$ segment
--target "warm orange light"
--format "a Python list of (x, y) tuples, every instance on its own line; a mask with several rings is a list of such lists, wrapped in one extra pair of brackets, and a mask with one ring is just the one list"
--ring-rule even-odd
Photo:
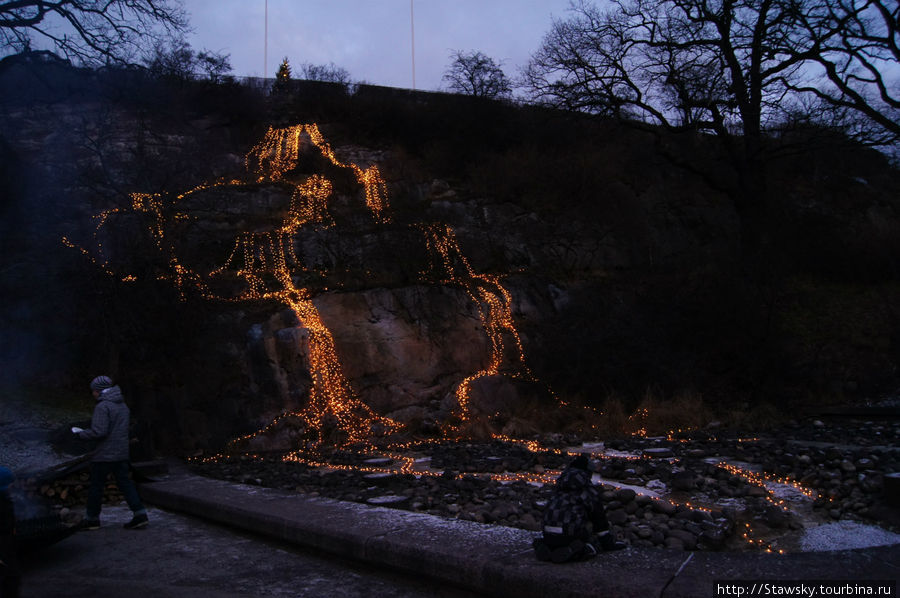
[[(308, 405), (300, 412), (285, 413), (258, 432), (233, 441), (234, 448), (272, 428), (287, 417), (301, 417), (321, 438), (324, 419), (335, 418), (347, 442), (358, 442), (368, 437), (376, 425), (384, 434), (396, 431), (401, 426), (372, 412), (355, 395), (343, 373), (333, 339), (313, 303), (309, 289), (295, 287), (294, 272), (303, 267), (294, 250), (295, 238), (302, 226), (312, 225), (329, 227), (335, 225), (327, 209), (334, 188), (330, 180), (318, 174), (296, 182), (291, 176), (298, 164), (305, 144), (313, 146), (336, 167), (350, 169), (364, 190), (365, 202), (376, 223), (390, 222), (387, 186), (376, 165), (362, 166), (341, 160), (324, 138), (315, 123), (282, 128), (269, 128), (263, 138), (245, 155), (246, 178), (224, 179), (203, 183), (170, 198), (162, 194), (132, 193), (130, 212), (149, 215), (148, 232), (168, 268), (156, 278), (173, 283), (183, 299), (192, 288), (206, 299), (236, 301), (275, 300), (290, 308), (309, 335), (310, 370), (313, 379)], [(201, 273), (186, 266), (180, 257), (172, 224), (192, 217), (178, 208), (190, 196), (209, 189), (253, 186), (261, 184), (287, 185), (292, 191), (290, 207), (279, 223), (263, 231), (242, 232), (237, 236), (225, 261), (211, 272)], [(457, 387), (458, 413), (463, 422), (470, 418), (468, 403), (472, 383), (482, 377), (500, 374), (505, 362), (509, 362), (503, 375), (533, 378), (525, 363), (524, 350), (511, 313), (512, 298), (498, 276), (476, 273), (460, 249), (451, 227), (445, 225), (419, 226), (434, 262), (434, 271), (422, 275), (462, 287), (474, 305), (491, 345), (490, 359), (483, 369), (463, 379)], [(97, 215), (93, 251), (89, 251), (64, 238), (63, 243), (80, 251), (112, 276), (98, 233), (110, 220), (110, 216), (127, 210), (114, 208)], [(235, 296), (221, 296), (211, 291), (210, 284), (216, 277), (235, 277), (245, 285)], [(132, 273), (119, 277), (127, 282), (137, 280)]]

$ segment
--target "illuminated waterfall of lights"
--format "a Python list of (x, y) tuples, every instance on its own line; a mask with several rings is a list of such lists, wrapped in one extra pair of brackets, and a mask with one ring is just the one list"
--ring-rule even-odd
[[(296, 185), (285, 177), (297, 165), (305, 138), (336, 166), (351, 169), (364, 189), (366, 205), (378, 222), (388, 222), (385, 212), (388, 206), (387, 187), (376, 165), (364, 169), (355, 164), (342, 162), (326, 142), (315, 124), (276, 129), (271, 127), (262, 139), (245, 155), (245, 166), (254, 178), (248, 180), (236, 179), (207, 182), (176, 195), (168, 207), (163, 194), (132, 193), (130, 212), (150, 215), (148, 231), (160, 255), (166, 258), (169, 270), (156, 278), (171, 281), (184, 300), (187, 288), (194, 288), (205, 298), (214, 300), (245, 301), (274, 298), (292, 309), (302, 327), (309, 331), (309, 354), (312, 383), (308, 405), (303, 411), (283, 413), (263, 429), (232, 441), (234, 446), (263, 433), (288, 417), (299, 417), (318, 433), (318, 442), (322, 442), (323, 422), (327, 416), (334, 416), (348, 443), (361, 441), (371, 433), (373, 425), (378, 424), (384, 432), (396, 431), (400, 426), (387, 418), (378, 416), (355, 396), (349, 383), (344, 377), (330, 331), (324, 325), (307, 290), (294, 287), (290, 267), (300, 265), (293, 247), (293, 238), (302, 225), (334, 226), (326, 207), (332, 192), (332, 182), (317, 174)], [(203, 276), (182, 264), (178, 257), (174, 241), (167, 233), (167, 215), (176, 221), (188, 218), (186, 214), (172, 211), (179, 203), (192, 195), (209, 189), (256, 185), (265, 183), (283, 184), (292, 188), (291, 204), (281, 224), (271, 231), (241, 233), (235, 241), (228, 257), (222, 265)], [(78, 250), (109, 275), (114, 276), (99, 236), (100, 231), (109, 221), (110, 215), (125, 211), (117, 208), (104, 211), (94, 217), (97, 222), (93, 235), (94, 252), (77, 245), (65, 236), (61, 241), (67, 246)], [(234, 297), (222, 297), (211, 292), (206, 280), (232, 272), (246, 283), (246, 289)], [(278, 281), (280, 288), (270, 289), (267, 283), (268, 274)], [(127, 282), (137, 280), (132, 273), (121, 278)]]
[[(398, 423), (377, 415), (356, 397), (341, 368), (333, 338), (312, 301), (310, 290), (296, 287), (290, 269), (302, 266), (294, 250), (294, 237), (303, 225), (334, 226), (327, 207), (333, 191), (331, 181), (316, 174), (297, 184), (287, 178), (297, 164), (303, 144), (307, 138), (334, 166), (351, 169), (364, 189), (366, 205), (376, 222), (390, 223), (387, 187), (376, 165), (365, 168), (340, 160), (314, 123), (279, 129), (273, 128), (245, 155), (245, 165), (253, 178), (209, 181), (177, 195), (169, 207), (163, 194), (132, 193), (130, 211), (149, 215), (148, 231), (160, 254), (165, 257), (170, 271), (158, 277), (172, 282), (183, 296), (190, 287), (208, 299), (235, 301), (275, 300), (287, 306), (296, 316), (300, 326), (308, 331), (310, 370), (313, 380), (307, 405), (302, 411), (282, 413), (262, 429), (231, 441), (234, 449), (293, 417), (306, 423), (317, 435), (316, 444), (324, 443), (325, 418), (334, 418), (347, 444), (362, 444), (362, 451), (374, 454), (374, 446), (367, 443), (376, 424), (387, 433), (400, 429)], [(215, 188), (244, 187), (269, 183), (289, 186), (292, 191), (290, 207), (280, 224), (267, 232), (244, 232), (237, 236), (225, 262), (204, 276), (180, 263), (173, 240), (167, 233), (167, 216), (177, 222), (191, 217), (172, 208), (193, 194)], [(512, 299), (499, 276), (476, 273), (460, 248), (453, 229), (446, 225), (419, 225), (433, 262), (432, 272), (422, 273), (463, 289), (476, 310), (492, 347), (487, 366), (461, 380), (455, 392), (461, 421), (470, 419), (469, 400), (473, 383), (481, 378), (500, 374), (535, 380), (526, 364), (523, 346), (512, 316)], [(441, 475), (432, 471), (416, 471), (413, 459), (401, 453), (413, 444), (389, 443), (386, 455), (400, 465), (392, 467), (338, 465), (312, 458), (300, 450), (289, 453), (283, 460), (313, 466), (376, 473), (427, 475)], [(94, 250), (90, 252), (64, 236), (61, 242), (83, 254), (110, 276), (115, 276), (98, 235), (113, 215), (127, 210), (118, 207), (95, 215)], [(560, 472), (552, 469), (544, 472), (484, 473), (477, 477), (504, 482), (552, 483)], [(233, 298), (214, 295), (207, 280), (232, 274), (245, 282), (246, 289)], [(532, 452), (566, 452), (542, 447), (536, 440), (521, 440), (495, 433), (496, 440), (522, 445)], [(760, 486), (765, 482), (757, 475), (720, 463), (721, 467)], [(748, 524), (743, 536), (752, 545), (771, 550), (762, 540), (756, 540)], [(646, 409), (628, 419), (642, 421), (647, 418)], [(709, 509), (688, 503), (678, 503), (690, 509)], [(124, 282), (137, 279), (132, 273), (120, 277)], [(227, 457), (221, 454), (202, 459), (209, 461)], [(275, 289), (265, 281), (273, 278), (279, 283)], [(768, 493), (769, 502), (785, 508)]]
[[(357, 445), (361, 453), (386, 455), (398, 466), (339, 465), (314, 457), (315, 452), (302, 449), (288, 453), (282, 459), (315, 467), (400, 475), (437, 476), (442, 472), (415, 469), (415, 460), (402, 452), (412, 450), (416, 443), (389, 441), (378, 454), (370, 439), (376, 426), (387, 436), (401, 427), (394, 421), (376, 414), (357, 397), (343, 373), (332, 336), (314, 304), (309, 290), (295, 287), (291, 268), (303, 267), (294, 250), (294, 238), (301, 227), (312, 224), (327, 228), (335, 225), (327, 209), (333, 191), (331, 181), (316, 174), (297, 184), (287, 178), (298, 162), (303, 144), (307, 140), (336, 167), (351, 169), (364, 191), (366, 205), (376, 223), (390, 223), (387, 186), (375, 164), (366, 168), (340, 160), (314, 123), (279, 129), (273, 128), (245, 155), (245, 165), (252, 178), (209, 181), (176, 195), (169, 206), (162, 194), (132, 193), (130, 207), (106, 210), (94, 216), (93, 252), (63, 236), (63, 244), (80, 252), (110, 276), (116, 276), (99, 236), (113, 215), (129, 211), (148, 215), (148, 233), (170, 269), (157, 278), (172, 282), (184, 300), (187, 289), (193, 289), (206, 299), (234, 301), (274, 300), (288, 307), (308, 334), (311, 385), (308, 403), (301, 411), (285, 412), (257, 431), (233, 440), (229, 448), (238, 449), (290, 419), (301, 420), (316, 436), (313, 447), (325, 444), (326, 419), (334, 419), (346, 445)], [(216, 188), (251, 187), (262, 184), (278, 184), (291, 188), (291, 204), (280, 224), (267, 232), (240, 232), (223, 264), (202, 276), (180, 262), (174, 241), (168, 233), (169, 219), (177, 223), (192, 217), (176, 209), (178, 203), (197, 193)], [(491, 347), (489, 361), (481, 370), (462, 379), (455, 392), (461, 422), (471, 419), (469, 402), (473, 383), (483, 377), (499, 375), (536, 379), (525, 363), (524, 349), (512, 315), (512, 298), (499, 276), (476, 273), (461, 250), (452, 227), (443, 224), (419, 225), (432, 260), (432, 271), (422, 275), (462, 288), (476, 310)], [(475, 473), (475, 477), (502, 482), (553, 483), (561, 471), (549, 470), (539, 472)], [(214, 295), (207, 281), (230, 274), (245, 282), (245, 289), (234, 297)], [(537, 442), (494, 433), (493, 439), (523, 446), (533, 453), (551, 452), (574, 456), (565, 450), (544, 448)], [(760, 487), (773, 479), (720, 462), (720, 467)], [(771, 545), (755, 537), (749, 522), (741, 535), (751, 546), (772, 552)], [(640, 410), (628, 419), (639, 424), (648, 418), (648, 411)], [(774, 480), (791, 485), (811, 498), (813, 492), (790, 480)], [(687, 502), (666, 501), (692, 510), (710, 510)], [(767, 488), (767, 501), (786, 510)], [(225, 453), (206, 457), (201, 461), (214, 461), (228, 457)], [(128, 283), (137, 279), (133, 273), (119, 277)], [(647, 435), (643, 426), (635, 435)], [(262, 458), (246, 451), (244, 456)], [(597, 459), (622, 457), (592, 456)], [(460, 432), (452, 427), (444, 432)], [(674, 430), (667, 435), (674, 441)]]
[[(291, 416), (310, 422), (322, 442), (322, 424), (327, 414), (335, 417), (350, 443), (364, 440), (375, 423), (388, 432), (398, 430), (399, 424), (375, 414), (356, 397), (343, 374), (330, 331), (324, 326), (307, 290), (295, 288), (290, 267), (299, 266), (292, 239), (303, 225), (334, 226), (326, 206), (332, 193), (332, 182), (317, 174), (298, 184), (289, 180), (289, 174), (297, 165), (306, 139), (336, 167), (351, 169), (364, 189), (366, 205), (376, 222), (390, 223), (387, 186), (376, 165), (365, 167), (340, 160), (314, 123), (283, 128), (269, 128), (263, 138), (246, 154), (244, 164), (251, 178), (205, 182), (176, 195), (168, 207), (163, 194), (132, 193), (131, 212), (150, 215), (148, 231), (160, 254), (167, 260), (169, 270), (156, 278), (172, 282), (184, 300), (187, 289), (194, 288), (206, 299), (235, 301), (276, 300), (289, 307), (309, 334), (309, 357), (313, 382), (307, 407), (300, 412), (285, 412), (259, 431), (231, 441), (234, 447), (264, 433)], [(291, 203), (286, 216), (273, 231), (239, 233), (225, 262), (204, 276), (180, 263), (174, 240), (167, 233), (167, 215), (174, 220), (188, 219), (189, 215), (175, 211), (179, 202), (197, 193), (215, 188), (248, 187), (261, 184), (282, 184), (292, 188)], [(507, 352), (507, 338), (514, 346), (513, 366), (506, 375), (535, 379), (525, 364), (524, 350), (511, 313), (511, 297), (498, 276), (476, 273), (460, 249), (452, 228), (444, 225), (421, 227), (428, 249), (440, 257), (438, 267), (444, 281), (462, 287), (478, 312), (479, 318), (492, 346), (488, 366), (464, 379), (455, 392), (462, 421), (469, 419), (468, 401), (472, 383), (482, 377), (500, 374)], [(97, 214), (93, 254), (64, 237), (63, 243), (80, 251), (110, 275), (114, 275), (97, 234), (121, 208)], [(245, 290), (232, 298), (213, 294), (207, 280), (232, 274), (245, 282)], [(121, 280), (134, 281), (137, 277), (128, 273)], [(265, 281), (275, 278), (278, 289)]]
[(433, 269), (443, 282), (463, 288), (472, 303), (478, 311), (479, 318), (491, 344), (491, 352), (488, 364), (485, 368), (463, 379), (458, 386), (455, 393), (458, 405), (458, 415), (463, 422), (471, 419), (469, 400), (473, 382), (481, 378), (500, 374), (507, 353), (505, 337), (511, 337), (515, 349), (512, 376), (535, 380), (534, 376), (525, 363), (524, 349), (512, 316), (512, 299), (510, 293), (501, 283), (499, 276), (476, 273), (461, 250), (453, 230), (450, 226), (435, 224), (428, 226), (422, 224), (420, 228), (425, 236), (427, 249), (432, 253)]

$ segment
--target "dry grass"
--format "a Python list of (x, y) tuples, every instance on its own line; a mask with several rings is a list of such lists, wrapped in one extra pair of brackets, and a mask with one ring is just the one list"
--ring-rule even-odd
[(611, 394), (606, 397), (601, 405), (601, 413), (597, 428), (598, 435), (602, 438), (620, 438), (629, 435), (628, 426), (629, 422), (623, 402), (620, 396), (616, 394)]
[(721, 419), (726, 426), (748, 431), (772, 429), (783, 423), (794, 415), (793, 411), (787, 412), (770, 403), (763, 403), (751, 407), (746, 405), (731, 410)]
[(688, 391), (678, 394), (668, 400), (660, 398), (648, 391), (638, 406), (632, 423), (646, 430), (647, 434), (652, 436), (663, 435), (673, 431), (699, 429), (715, 419), (711, 411), (705, 404), (700, 394)]
[(504, 425), (501, 431), (503, 435), (515, 438), (528, 438), (532, 437), (540, 432), (538, 425), (534, 420), (530, 420), (519, 417), (513, 417)]
[(485, 418), (473, 418), (462, 423), (459, 430), (462, 437), (477, 441), (489, 441), (497, 431)]
[(684, 431), (702, 428), (715, 419), (712, 410), (705, 404), (701, 395), (689, 391), (680, 393), (670, 398), (663, 398), (648, 390), (638, 405), (629, 416), (622, 398), (615, 394), (607, 395), (602, 404), (602, 412), (596, 430), (601, 438), (618, 438), (636, 435), (662, 436), (671, 432)]
[(513, 412), (491, 418), (475, 417), (459, 424), (463, 436), (477, 440), (488, 440), (498, 433), (512, 438), (529, 438), (544, 433), (573, 433), (585, 439), (594, 438), (606, 440), (636, 436), (662, 436), (703, 429), (713, 422), (745, 430), (762, 430), (779, 425), (793, 415), (770, 403), (717, 406), (708, 404), (698, 392), (684, 391), (669, 397), (648, 390), (634, 409), (629, 409), (624, 398), (616, 393), (609, 393), (598, 407), (593, 407), (582, 397), (575, 397), (561, 405), (532, 400), (522, 401)]

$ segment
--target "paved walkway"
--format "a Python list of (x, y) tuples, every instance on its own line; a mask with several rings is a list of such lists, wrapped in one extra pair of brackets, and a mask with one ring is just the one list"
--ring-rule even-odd
[(77, 533), (24, 559), (21, 598), (386, 598), (478, 598), (475, 593), (455, 589), (425, 577), (414, 577), (286, 544), (190, 516), (150, 507), (151, 526), (140, 530), (125, 530), (122, 525), (131, 518), (131, 511), (123, 504), (103, 507), (101, 530)]
[(724, 585), (738, 580), (794, 582), (820, 580), (839, 580), (849, 582), (886, 580), (895, 584), (900, 576), (900, 545), (848, 551), (786, 554), (689, 552), (632, 548), (602, 555), (588, 562), (558, 565), (536, 561), (530, 546), (534, 532), (448, 519), (425, 514), (340, 501), (194, 476), (184, 471), (173, 471), (169, 476), (141, 486), (141, 495), (148, 503), (338, 556), (394, 569), (491, 596), (525, 598), (709, 597), (726, 595)]

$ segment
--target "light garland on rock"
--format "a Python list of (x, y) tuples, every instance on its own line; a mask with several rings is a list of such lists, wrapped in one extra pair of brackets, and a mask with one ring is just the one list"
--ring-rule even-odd
[[(333, 183), (322, 175), (314, 175), (295, 182), (290, 174), (297, 168), (306, 144), (314, 148), (334, 166), (351, 170), (364, 191), (365, 205), (377, 223), (390, 223), (387, 186), (376, 164), (365, 167), (340, 159), (314, 123), (281, 128), (270, 127), (261, 140), (245, 155), (244, 164), (249, 177), (208, 181), (170, 197), (163, 194), (131, 193), (131, 207), (109, 209), (95, 216), (92, 251), (84, 248), (64, 237), (63, 244), (78, 250), (109, 275), (117, 277), (109, 263), (99, 234), (114, 214), (143, 214), (148, 217), (147, 230), (167, 268), (155, 278), (174, 284), (183, 300), (191, 288), (206, 299), (236, 302), (270, 300), (286, 305), (296, 316), (300, 326), (308, 331), (310, 369), (312, 380), (308, 405), (301, 411), (284, 413), (259, 430), (231, 441), (229, 449), (236, 450), (292, 418), (302, 420), (317, 436), (315, 443), (323, 443), (326, 420), (333, 419), (344, 434), (343, 442), (350, 444), (366, 441), (377, 427), (382, 435), (400, 430), (399, 424), (376, 414), (356, 397), (348, 380), (344, 376), (332, 335), (322, 321), (309, 289), (296, 287), (293, 272), (302, 266), (294, 249), (294, 239), (302, 227), (312, 225), (328, 228), (335, 225), (327, 206), (333, 194)], [(291, 191), (290, 205), (278, 223), (267, 230), (239, 232), (223, 264), (204, 274), (186, 266), (179, 256), (172, 228), (179, 222), (195, 218), (182, 207), (191, 196), (215, 189), (255, 189), (262, 185), (273, 185)], [(440, 266), (428, 276), (463, 288), (475, 308), (491, 346), (490, 360), (486, 368), (464, 378), (456, 389), (459, 418), (465, 422), (471, 418), (468, 404), (472, 383), (482, 377), (500, 374), (507, 352), (506, 338), (512, 339), (513, 369), (507, 375), (534, 378), (524, 363), (524, 350), (511, 313), (512, 298), (498, 276), (476, 273), (460, 250), (452, 228), (445, 225), (420, 226), (427, 247)], [(243, 282), (243, 290), (227, 297), (212, 291), (210, 285), (214, 279), (232, 277)], [(122, 281), (136, 282), (136, 274), (117, 275)]]

